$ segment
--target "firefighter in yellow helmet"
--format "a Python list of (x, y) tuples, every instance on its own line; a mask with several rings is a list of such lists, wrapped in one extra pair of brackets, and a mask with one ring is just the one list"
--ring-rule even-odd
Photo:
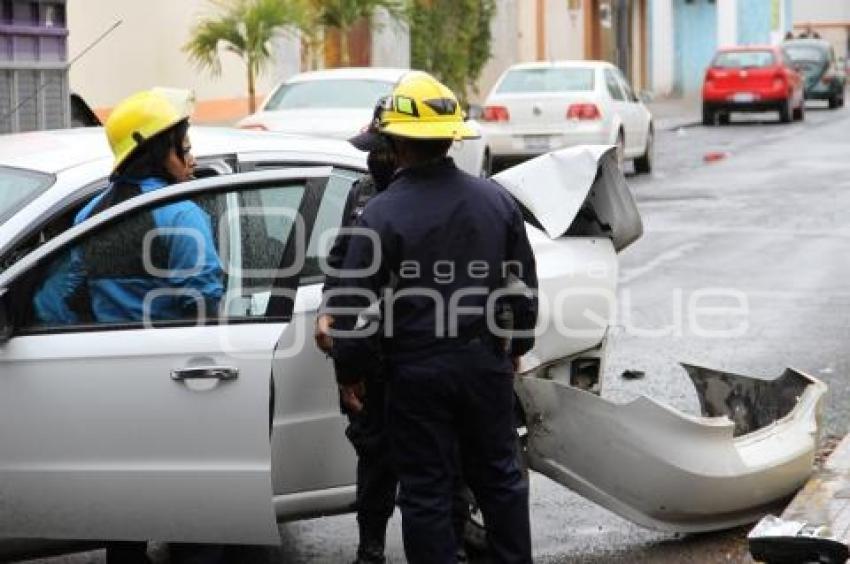
[[(520, 210), (509, 194), (494, 182), (472, 176), (458, 169), (447, 153), (453, 143), (478, 136), (465, 120), (457, 99), (448, 88), (426, 73), (412, 72), (404, 77), (385, 101), (378, 128), (396, 155), (397, 170), (387, 190), (371, 199), (357, 223), (378, 237), (352, 236), (345, 257), (337, 295), (328, 298), (327, 312), (334, 317), (333, 352), (340, 387), (358, 392), (364, 375), (375, 372), (374, 327), (359, 321), (355, 312), (366, 310), (378, 296), (383, 300), (383, 321), (380, 345), (387, 375), (386, 428), (400, 484), (399, 505), (401, 509), (406, 557), (412, 564), (455, 562), (457, 540), (452, 523), (452, 500), (461, 458), (463, 477), (474, 492), (485, 519), (491, 559), (495, 562), (531, 562), (527, 479), (522, 472), (517, 448), (513, 377), (521, 356), (532, 347), (537, 312), (535, 263)], [(523, 291), (507, 290), (509, 282)]]
[[(121, 231), (111, 230), (74, 250), (65, 265), (47, 280), (36, 296), (34, 304), (37, 315), (43, 322), (71, 324), (89, 320), (102, 323), (175, 320), (216, 313), (223, 291), (223, 272), (213, 239), (210, 217), (192, 201), (182, 201), (151, 209)], [(120, 103), (113, 111), (105, 125), (106, 134), (114, 155), (113, 173), (109, 187), (83, 207), (73, 220), (77, 224), (102, 211), (135, 196), (191, 179), (195, 164), (188, 138), (188, 94), (160, 89), (137, 93)], [(155, 237), (145, 258), (143, 238), (147, 232), (157, 228), (191, 229), (194, 237), (190, 245), (187, 236)], [(149, 292), (168, 286), (187, 291), (185, 297), (172, 296), (168, 299), (147, 300)], [(186, 269), (195, 273), (187, 280), (179, 274), (172, 278), (158, 275), (149, 268), (150, 263), (175, 271)], [(85, 302), (77, 298), (80, 294), (90, 296)], [(198, 295), (203, 296), (203, 304), (199, 304)]]

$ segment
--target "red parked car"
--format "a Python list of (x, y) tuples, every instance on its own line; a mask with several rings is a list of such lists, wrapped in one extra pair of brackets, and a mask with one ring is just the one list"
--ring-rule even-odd
[(703, 106), (703, 124), (714, 125), (716, 119), (722, 124), (728, 123), (730, 112), (751, 112), (778, 111), (781, 123), (804, 119), (804, 85), (802, 79), (782, 49), (776, 46), (750, 46), (725, 48), (718, 51), (706, 73), (702, 92)]

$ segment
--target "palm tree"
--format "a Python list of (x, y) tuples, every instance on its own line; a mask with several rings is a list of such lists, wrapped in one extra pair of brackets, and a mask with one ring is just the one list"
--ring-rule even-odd
[(183, 48), (192, 62), (202, 69), (209, 70), (214, 77), (221, 73), (220, 47), (239, 56), (246, 64), (250, 113), (256, 112), (256, 78), (272, 57), (270, 44), (275, 35), (287, 29), (296, 29), (302, 20), (301, 2), (289, 0), (208, 0), (219, 10), (217, 14), (200, 20), (191, 31), (190, 39)]
[(350, 52), (347, 37), (353, 26), (362, 18), (371, 18), (378, 8), (383, 8), (387, 10), (395, 17), (402, 17), (404, 12), (403, 8), (404, 0), (319, 0), (314, 4), (318, 9), (318, 22), (326, 28), (333, 28), (338, 30), (340, 35), (340, 61), (343, 66), (348, 66), (350, 62)]

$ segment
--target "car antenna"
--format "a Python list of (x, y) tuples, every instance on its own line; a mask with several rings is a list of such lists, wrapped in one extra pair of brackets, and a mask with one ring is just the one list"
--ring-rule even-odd
[[(123, 20), (120, 19), (115, 21), (112, 25), (74, 57), (69, 61), (65, 68), (66, 71), (109, 35), (116, 29), (123, 24)], [(19, 111), (21, 107), (34, 98), (56, 78), (46, 80), (38, 86), (34, 93), (20, 101), (17, 105), (6, 113), (0, 116), (0, 121), (5, 121)]]

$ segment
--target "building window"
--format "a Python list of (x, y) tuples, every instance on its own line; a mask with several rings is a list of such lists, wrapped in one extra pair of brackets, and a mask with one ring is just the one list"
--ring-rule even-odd
[(2, 22), (8, 24), (12, 24), (14, 16), (12, 0), (2, 0), (2, 14), (0, 14), (0, 17), (2, 17)]

